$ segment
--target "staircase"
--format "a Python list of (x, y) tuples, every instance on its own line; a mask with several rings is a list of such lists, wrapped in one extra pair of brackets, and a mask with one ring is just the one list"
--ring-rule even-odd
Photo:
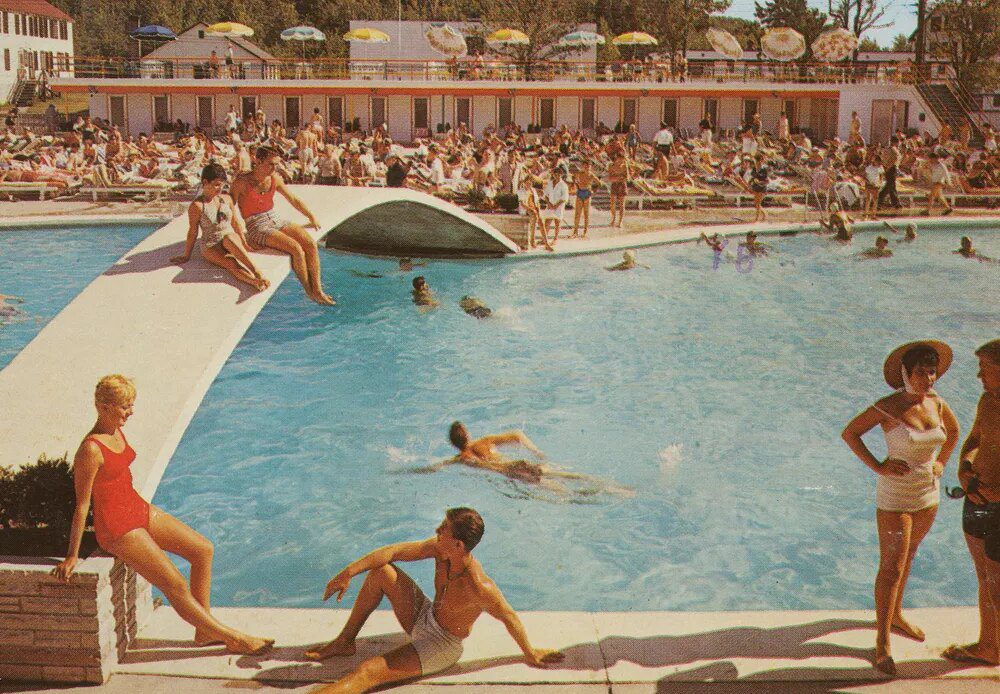
[(32, 105), (37, 95), (38, 85), (38, 81), (33, 79), (18, 80), (13, 89), (9, 101), (10, 106), (25, 107)]
[(957, 135), (960, 124), (964, 123), (969, 125), (971, 133), (970, 145), (977, 147), (982, 147), (984, 140), (981, 127), (984, 122), (981, 108), (956, 80), (952, 80), (954, 84), (950, 82), (928, 83), (920, 83), (916, 85), (921, 95), (941, 122), (950, 124), (953, 134)]

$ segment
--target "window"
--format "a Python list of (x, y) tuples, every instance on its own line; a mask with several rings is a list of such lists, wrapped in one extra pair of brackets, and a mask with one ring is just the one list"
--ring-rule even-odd
[(503, 130), (513, 123), (513, 99), (508, 97), (502, 97), (498, 99), (497, 118), (499, 129)]
[(467, 128), (472, 129), (471, 116), (471, 100), (468, 98), (457, 98), (455, 102), (455, 125), (456, 129), (460, 124), (465, 124)]
[(63, 41), (68, 39), (68, 24), (66, 20), (60, 20), (60, 37)]
[(213, 109), (214, 111), (214, 101), (212, 96), (198, 96), (197, 101), (197, 126), (203, 128), (212, 128), (214, 124)]
[(677, 124), (678, 104), (677, 99), (669, 98), (664, 98), (662, 106), (662, 113), (661, 122), (669, 127), (676, 128)]
[(127, 128), (126, 117), (126, 97), (113, 95), (109, 97), (109, 113), (111, 125), (116, 126), (123, 129)]
[(154, 130), (161, 124), (168, 126), (171, 122), (169, 107), (169, 97), (165, 95), (153, 96)]
[(3, 33), (10, 33), (9, 26), (9, 13), (4, 11), (2, 13), (2, 29)]
[(637, 99), (623, 99), (622, 104), (622, 115), (621, 122), (624, 129), (636, 123), (637, 105)]
[(48, 38), (49, 21), (44, 18), (39, 18), (38, 23), (38, 32), (40, 37), (44, 38)]
[(426, 97), (418, 97), (413, 99), (413, 128), (418, 129), (429, 129), (429, 99)]
[(743, 121), (744, 125), (748, 126), (752, 124), (753, 116), (759, 112), (759, 100), (755, 99), (744, 99), (743, 104)]
[(16, 14), (14, 16), (15, 34), (20, 36), (21, 32), (21, 19), (20, 15)]
[(240, 109), (241, 117), (244, 123), (254, 120), (257, 108), (257, 96), (241, 96), (241, 107)]
[(594, 129), (596, 125), (596, 99), (592, 98), (582, 98), (581, 103), (580, 128), (587, 130)]
[(343, 127), (345, 122), (344, 107), (344, 101), (342, 97), (328, 97), (328, 111), (327, 116), (329, 125), (335, 125), (339, 127)]
[(370, 104), (370, 128), (378, 127), (386, 122), (386, 101), (385, 97), (371, 97)]
[(10, 71), (11, 67), (10, 50), (5, 48), (4, 51), (4, 67), (5, 71)]
[(301, 111), (300, 106), (300, 97), (285, 97), (284, 107), (284, 126), (289, 129), (299, 127), (301, 123), (300, 115)]
[(539, 123), (542, 128), (551, 128), (555, 127), (555, 103), (553, 98), (543, 98), (539, 100)]

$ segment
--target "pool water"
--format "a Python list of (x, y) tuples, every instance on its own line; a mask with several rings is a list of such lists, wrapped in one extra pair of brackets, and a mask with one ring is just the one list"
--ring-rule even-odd
[[(332, 310), (309, 305), (293, 279), (282, 285), (223, 368), (182, 440), (154, 500), (216, 542), (213, 601), (222, 605), (318, 606), (326, 581), (350, 561), (383, 544), (430, 537), (447, 507), (466, 505), (481, 511), (488, 529), (476, 554), (516, 608), (558, 610), (694, 610), (870, 608), (877, 557), (873, 475), (840, 440), (841, 429), (854, 414), (889, 392), (880, 374), (885, 355), (901, 342), (924, 337), (946, 339), (957, 358), (937, 389), (957, 413), (965, 438), (980, 391), (973, 348), (997, 335), (999, 266), (955, 257), (959, 232), (926, 232), (911, 244), (892, 242), (893, 259), (861, 262), (854, 255), (874, 241), (874, 234), (860, 234), (848, 249), (814, 235), (765, 239), (777, 252), (748, 268), (728, 258), (714, 270), (712, 252), (694, 242), (639, 251), (647, 270), (605, 272), (620, 254), (517, 262), (439, 262), (402, 274), (388, 261), (325, 253), (324, 280), (339, 302)], [(466, 422), (473, 436), (522, 427), (555, 464), (632, 487), (636, 496), (569, 497), (561, 502), (491, 473), (453, 466), (429, 475), (411, 471), (453, 455), (446, 431), (455, 418)], [(908, 605), (937, 606), (974, 603), (977, 588), (960, 527), (960, 502), (944, 499), (935, 525), (917, 557), (907, 593)], [(410, 302), (410, 280), (424, 274), (442, 305), (424, 313)], [(463, 295), (474, 295), (496, 310), (491, 320), (474, 320), (456, 306)], [(1000, 238), (977, 232), (981, 252), (1000, 256)], [(406, 566), (429, 591), (432, 566), (425, 562)], [(866, 437), (877, 456), (885, 453), (881, 431)], [(943, 479), (955, 484), (955, 457)], [(381, 278), (358, 277), (350, 271), (383, 273)]]
[(0, 318), (0, 368), (5, 367), (38, 333), (57, 314), (92, 281), (157, 227), (146, 225), (96, 225), (81, 227), (13, 229), (0, 229), (0, 294), (20, 296), (25, 303), (15, 306), (25, 313), (14, 320)]

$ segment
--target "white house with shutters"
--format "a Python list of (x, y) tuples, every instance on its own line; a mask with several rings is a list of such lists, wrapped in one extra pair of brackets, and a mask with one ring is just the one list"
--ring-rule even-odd
[(0, 0), (0, 78), (0, 103), (5, 103), (18, 79), (36, 79), (44, 69), (53, 77), (71, 77), (74, 52), (73, 45), (73, 20), (69, 15), (44, 0)]

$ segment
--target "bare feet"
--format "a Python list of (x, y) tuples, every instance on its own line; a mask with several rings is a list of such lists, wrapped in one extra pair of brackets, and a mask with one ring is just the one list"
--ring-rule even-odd
[(923, 642), (925, 639), (925, 634), (923, 630), (911, 624), (899, 614), (893, 621), (892, 630), (918, 642)]
[(197, 646), (202, 647), (218, 645), (222, 645), (225, 643), (221, 638), (209, 636), (197, 630), (195, 631), (194, 642)]
[(309, 650), (304, 653), (305, 657), (311, 660), (323, 660), (335, 656), (350, 656), (356, 654), (356, 646), (355, 642), (342, 642), (337, 639), (335, 639), (321, 648), (313, 650)]
[(226, 644), (226, 649), (231, 653), (239, 655), (260, 655), (270, 650), (274, 643), (274, 639), (267, 639), (249, 636), (244, 635)]
[(891, 677), (897, 676), (897, 668), (893, 658), (890, 656), (884, 656), (880, 659), (876, 657), (874, 664), (875, 669)]
[(321, 305), (326, 305), (330, 306), (335, 305), (336, 302), (328, 295), (321, 290), (311, 290), (306, 293), (308, 297), (315, 302)]
[(946, 648), (942, 653), (942, 657), (953, 661), (960, 662), (995, 666), (1000, 663), (1000, 658), (994, 657), (980, 649), (979, 642), (965, 645), (952, 645)]

